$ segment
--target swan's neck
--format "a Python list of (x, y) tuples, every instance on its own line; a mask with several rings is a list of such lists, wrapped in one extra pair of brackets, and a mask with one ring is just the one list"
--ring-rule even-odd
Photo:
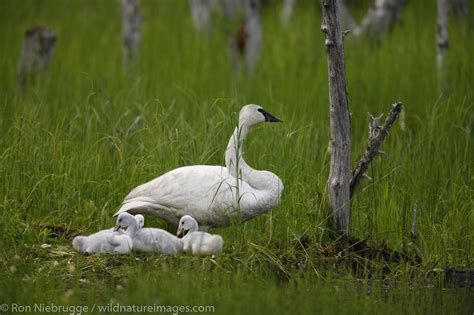
[(126, 231), (128, 235), (132, 238), (134, 238), (137, 234), (140, 228), (135, 220), (133, 218), (130, 223)]
[(229, 140), (225, 156), (226, 166), (229, 172), (229, 174), (237, 179), (236, 186), (239, 186), (240, 181), (244, 181), (255, 189), (269, 192), (276, 196), (280, 195), (283, 188), (282, 182), (276, 175), (270, 172), (255, 170), (247, 164), (243, 157), (243, 143), (249, 132), (249, 127), (245, 124), (239, 124), (239, 127), (236, 127), (230, 139)]
[(242, 152), (243, 143), (249, 132), (249, 127), (245, 125), (240, 124), (235, 129), (232, 135), (229, 140), (226, 151), (225, 158), (226, 166), (228, 170), (230, 175), (236, 178), (241, 179), (251, 169), (244, 160)]
[(188, 234), (192, 232), (197, 232), (198, 230), (198, 224), (196, 221), (196, 223), (192, 225), (188, 231)]

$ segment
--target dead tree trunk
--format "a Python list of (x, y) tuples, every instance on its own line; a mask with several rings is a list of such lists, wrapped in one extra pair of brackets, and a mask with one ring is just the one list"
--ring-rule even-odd
[(261, 43), (262, 39), (262, 32), (259, 14), (259, 0), (247, 0), (246, 7), (246, 11), (245, 34), (246, 36), (245, 55), (247, 70), (249, 74), (252, 74), (254, 70), (260, 56)]
[(350, 12), (347, 7), (344, 0), (338, 0), (339, 12), (339, 20), (341, 27), (342, 30), (353, 30), (357, 29), (358, 25), (357, 24), (351, 15)]
[(138, 63), (140, 41), (141, 35), (141, 29), (142, 17), (140, 13), (140, 0), (121, 0), (122, 21), (122, 25), (124, 56), (124, 61), (125, 69), (129, 69), (132, 64)]
[(445, 76), (444, 69), (445, 57), (447, 53), (448, 47), (448, 0), (437, 0), (437, 34), (436, 38), (437, 46), (437, 62), (438, 76), (440, 88), (442, 88), (446, 79)]
[(18, 67), (18, 82), (23, 88), (29, 80), (35, 80), (39, 75), (47, 73), (51, 61), (55, 43), (56, 41), (56, 35), (49, 27), (39, 26), (28, 29), (25, 33), (25, 36)]
[(189, 0), (191, 8), (193, 24), (196, 30), (206, 32), (210, 30), (211, 24), (211, 5), (210, 0)]
[(239, 23), (237, 31), (232, 36), (229, 43), (229, 58), (233, 72), (238, 75), (241, 73), (241, 61), (244, 57), (246, 52), (246, 46), (247, 38), (245, 24), (245, 19)]
[(331, 149), (331, 153), (330, 172), (328, 182), (329, 203), (334, 224), (336, 228), (340, 233), (347, 234), (348, 230), (350, 205), (350, 188), (349, 184), (350, 176), (350, 157), (351, 153), (350, 132), (350, 116), (347, 97), (345, 67), (343, 43), (342, 36), (339, 25), (337, 0), (322, 0), (323, 18), (321, 29), (325, 37), (325, 41), (328, 64), (330, 119)]
[(287, 27), (290, 21), (293, 14), (294, 9), (296, 5), (297, 0), (284, 0), (282, 13), (281, 16), (281, 21), (283, 26), (286, 27)]
[(355, 30), (354, 34), (358, 36), (363, 35), (374, 39), (379, 40), (384, 32), (391, 27), (395, 23), (400, 20), (400, 12), (403, 5), (406, 4), (407, 0), (376, 0), (366, 16), (363, 20), (360, 27)]

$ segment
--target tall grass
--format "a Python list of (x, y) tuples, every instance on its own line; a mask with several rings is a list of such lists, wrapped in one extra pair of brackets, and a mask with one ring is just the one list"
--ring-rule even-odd
[[(41, 301), (51, 294), (63, 303), (119, 300), (124, 302), (159, 303), (216, 303), (220, 311), (277, 310), (280, 306), (290, 312), (295, 300), (302, 312), (315, 308), (324, 311), (321, 302), (343, 309), (381, 311), (390, 305), (395, 313), (418, 299), (404, 290), (367, 294), (367, 287), (340, 280), (351, 276), (346, 271), (321, 271), (314, 247), (329, 240), (328, 217), (325, 188), (329, 165), (329, 151), (327, 67), (320, 25), (320, 8), (311, 2), (301, 2), (288, 29), (279, 26), (279, 5), (273, 4), (262, 11), (264, 38), (262, 60), (252, 77), (234, 77), (228, 64), (225, 22), (218, 16), (209, 35), (193, 31), (187, 1), (142, 1), (144, 19), (140, 67), (130, 73), (123, 73), (119, 8), (116, 1), (1, 1), (0, 6), (0, 83), (0, 143), (1, 273), (6, 280), (0, 288), (1, 297), (6, 301)], [(363, 182), (352, 203), (350, 233), (375, 242), (385, 241), (392, 248), (401, 250), (412, 247), (409, 239), (413, 204), (418, 204), (417, 245), (423, 257), (422, 273), (438, 268), (472, 266), (474, 261), (473, 204), (473, 142), (471, 134), (473, 120), (474, 26), (472, 19), (451, 19), (448, 61), (448, 90), (438, 91), (435, 64), (435, 4), (413, 1), (403, 11), (404, 20), (378, 44), (351, 38), (346, 39), (346, 64), (352, 123), (353, 162), (364, 151), (367, 135), (368, 113), (388, 112), (393, 101), (402, 101), (405, 106), (405, 128), (395, 125), (382, 149), (388, 153), (375, 159), (368, 173), (374, 180)], [(164, 258), (157, 255), (121, 257), (81, 257), (71, 252), (67, 239), (51, 240), (51, 225), (63, 224), (87, 234), (114, 224), (112, 216), (130, 189), (176, 167), (195, 164), (223, 164), (225, 145), (235, 125), (237, 111), (246, 103), (258, 103), (286, 122), (281, 125), (266, 125), (253, 130), (244, 148), (247, 162), (256, 168), (269, 170), (281, 176), (285, 186), (281, 206), (268, 214), (238, 226), (214, 230), (225, 238), (225, 254), (213, 259), (183, 257)], [(24, 30), (37, 23), (51, 26), (59, 34), (51, 70), (46, 81), (29, 86), (24, 94), (16, 88), (16, 68)], [(462, 301), (464, 295), (430, 291), (429, 300), (434, 302), (453, 298)], [(409, 269), (402, 265), (391, 267), (393, 279), (409, 279)], [(303, 255), (305, 273), (301, 274), (284, 263), (287, 259), (301, 260)], [(298, 243), (307, 237), (312, 245), (301, 254)], [(430, 306), (414, 305), (409, 310), (415, 312), (439, 309)], [(291, 282), (278, 285), (281, 273), (291, 274)], [(160, 220), (147, 217), (148, 225), (167, 227)], [(53, 244), (53, 248), (38, 248), (43, 243)], [(73, 297), (63, 296), (72, 287)], [(235, 308), (236, 300), (248, 303)], [(354, 12), (361, 17), (366, 8)]]

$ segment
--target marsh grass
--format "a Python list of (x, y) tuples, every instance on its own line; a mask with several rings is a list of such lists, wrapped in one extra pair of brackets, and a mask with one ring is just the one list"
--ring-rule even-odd
[[(346, 42), (347, 79), (352, 117), (353, 162), (364, 150), (367, 138), (368, 113), (388, 112), (394, 100), (405, 104), (405, 128), (395, 125), (382, 148), (388, 154), (377, 157), (368, 171), (373, 180), (363, 182), (353, 199), (350, 226), (351, 234), (377, 245), (383, 241), (394, 250), (411, 253), (416, 246), (423, 258), (422, 264), (390, 263), (377, 258), (357, 264), (358, 255), (332, 250), (334, 236), (329, 228), (325, 185), (329, 168), (326, 58), (320, 31), (320, 8), (308, 1), (298, 6), (288, 31), (281, 28), (276, 4), (263, 11), (264, 40), (262, 61), (252, 78), (232, 77), (227, 58), (227, 40), (221, 17), (216, 19), (211, 35), (197, 34), (192, 28), (187, 1), (143, 1), (143, 42), (138, 70), (123, 74), (118, 4), (114, 1), (1, 1), (0, 104), (0, 204), (1, 212), (0, 265), (1, 271), (0, 302), (84, 304), (116, 302), (132, 304), (213, 304), (221, 313), (322, 311), (347, 312), (451, 312), (470, 310), (470, 291), (436, 289), (444, 268), (473, 266), (473, 141), (474, 23), (467, 18), (450, 19), (449, 88), (442, 92), (438, 90), (435, 65), (434, 4), (412, 1), (403, 12), (404, 21), (378, 44), (348, 38)], [(74, 233), (90, 233), (115, 224), (112, 215), (131, 188), (176, 167), (195, 164), (223, 164), (224, 150), (242, 104), (258, 103), (286, 122), (280, 125), (265, 125), (252, 130), (244, 149), (249, 165), (277, 173), (285, 185), (281, 206), (270, 213), (240, 225), (214, 230), (225, 238), (225, 254), (212, 258), (141, 255), (83, 257), (71, 250), (70, 239)], [(59, 34), (50, 73), (45, 81), (29, 85), (23, 94), (16, 88), (15, 74), (23, 31), (35, 24), (48, 24)], [(418, 206), (417, 245), (409, 240), (413, 204)], [(162, 221), (147, 216), (147, 225), (169, 228)], [(66, 226), (67, 233), (51, 238), (56, 225)], [(353, 13), (361, 17), (366, 9)]]

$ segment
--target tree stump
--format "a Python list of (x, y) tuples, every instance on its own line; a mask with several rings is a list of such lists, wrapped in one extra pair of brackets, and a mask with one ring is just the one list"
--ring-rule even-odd
[(246, 60), (247, 70), (250, 75), (254, 70), (260, 56), (261, 43), (262, 39), (262, 32), (259, 14), (259, 4), (258, 0), (248, 0), (246, 7), (246, 14), (245, 31), (247, 39), (246, 46)]
[(286, 27), (288, 26), (290, 21), (293, 14), (294, 9), (296, 5), (297, 0), (284, 0), (283, 3), (283, 7), (281, 15), (281, 22), (284, 27)]
[(400, 14), (402, 6), (406, 4), (407, 0), (375, 0), (374, 5), (370, 8), (368, 13), (363, 20), (360, 27), (355, 30), (354, 33), (357, 36), (363, 35), (377, 40), (381, 39), (382, 34), (391, 27), (393, 26), (393, 24), (400, 20)]
[(445, 69), (445, 57), (447, 53), (448, 47), (448, 0), (437, 0), (437, 32), (436, 36), (437, 50), (437, 67), (438, 71), (439, 87), (441, 91), (446, 85)]
[(229, 45), (229, 56), (230, 62), (235, 73), (239, 74), (241, 71), (241, 65), (242, 59), (245, 59), (247, 74), (252, 75), (260, 56), (261, 43), (262, 39), (262, 33), (259, 12), (259, 5), (258, 0), (247, 0), (245, 8), (245, 17), (239, 24), (237, 31), (231, 37)]
[(193, 24), (196, 30), (206, 32), (210, 31), (211, 25), (211, 5), (210, 0), (190, 0), (189, 2), (190, 4)]
[(122, 16), (122, 33), (123, 39), (124, 59), (124, 63), (125, 69), (129, 69), (132, 64), (138, 63), (139, 52), (139, 48), (141, 36), (141, 31), (142, 17), (140, 13), (140, 0), (120, 0)]
[(26, 31), (18, 68), (18, 81), (21, 86), (24, 87), (28, 81), (34, 81), (39, 76), (48, 72), (51, 61), (55, 43), (57, 39), (56, 35), (50, 28), (43, 26), (31, 27)]

